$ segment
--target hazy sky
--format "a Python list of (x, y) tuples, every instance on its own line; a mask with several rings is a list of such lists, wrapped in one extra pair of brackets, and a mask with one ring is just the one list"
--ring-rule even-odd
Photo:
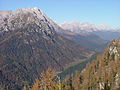
[(0, 9), (15, 10), (18, 8), (34, 7), (38, 7), (39, 8), (48, 16), (55, 21), (59, 23), (61, 23), (65, 21), (75, 21), (88, 22), (92, 24), (105, 24), (111, 27), (119, 27), (120, 25), (120, 0), (0, 0)]

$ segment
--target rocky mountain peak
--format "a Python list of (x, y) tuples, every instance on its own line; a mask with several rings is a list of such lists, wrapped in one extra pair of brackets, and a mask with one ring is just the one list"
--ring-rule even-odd
[(36, 8), (29, 7), (27, 8), (18, 9), (13, 13), (16, 14), (23, 14), (28, 13), (32, 14), (38, 18), (39, 19), (43, 19), (48, 16), (45, 16), (45, 15), (40, 9), (35, 7)]
[(47, 35), (50, 34), (54, 34), (54, 27), (52, 22), (54, 22), (46, 16), (40, 9), (36, 8), (28, 7), (30, 8), (26, 8), (18, 9), (15, 11), (1, 11), (0, 18), (1, 19), (0, 22), (1, 26), (0, 27), (0, 33), (10, 31), (19, 30), (17, 29), (25, 30), (26, 27), (30, 27), (33, 26), (35, 30), (29, 29), (28, 31), (32, 32), (35, 31), (41, 33), (46, 33)]
[(29, 7), (27, 8), (18, 9), (15, 11), (19, 12), (23, 11), (32, 12), (36, 12), (42, 14), (44, 13), (38, 8), (36, 7), (32, 8), (34, 7)]

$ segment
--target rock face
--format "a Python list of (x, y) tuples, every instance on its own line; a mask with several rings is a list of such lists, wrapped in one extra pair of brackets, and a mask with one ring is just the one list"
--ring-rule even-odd
[(81, 80), (81, 88), (84, 88), (86, 90), (95, 90), (93, 89), (98, 90), (120, 90), (120, 38), (113, 40), (109, 45), (107, 49), (105, 49), (105, 51), (100, 55), (96, 58), (97, 59), (93, 61), (88, 64), (85, 69), (81, 72), (80, 76)]
[(0, 11), (0, 88), (4, 88), (10, 90), (18, 90), (24, 85), (30, 84), (32, 83), (34, 79), (38, 77), (40, 72), (46, 69), (50, 66), (59, 70), (63, 69), (64, 66), (72, 62), (77, 60), (84, 59), (92, 55), (95, 52), (82, 48), (80, 45), (76, 44), (69, 40), (59, 35), (55, 32), (55, 29), (62, 29), (45, 15), (42, 11), (37, 8), (26, 8), (24, 9), (19, 9), (14, 12), (12, 11)]

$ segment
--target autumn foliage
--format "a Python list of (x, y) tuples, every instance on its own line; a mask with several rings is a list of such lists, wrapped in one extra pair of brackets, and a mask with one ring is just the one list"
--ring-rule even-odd
[(25, 86), (24, 88), (23, 86), (23, 90), (59, 90), (60, 86), (61, 85), (62, 85), (60, 81), (56, 81), (56, 78), (58, 78), (58, 76), (56, 76), (56, 73), (54, 69), (49, 68), (45, 71), (44, 71), (40, 74), (40, 78), (35, 80), (34, 85), (33, 83), (32, 87), (30, 87), (30, 88)]

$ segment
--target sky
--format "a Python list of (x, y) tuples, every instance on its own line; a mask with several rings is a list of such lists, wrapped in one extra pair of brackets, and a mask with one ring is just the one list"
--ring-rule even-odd
[(115, 28), (120, 27), (120, 0), (0, 0), (0, 10), (15, 10), (19, 8), (36, 7), (40, 8), (46, 15), (58, 23), (62, 23), (66, 21), (74, 21), (87, 22), (92, 24), (99, 25), (104, 24), (109, 26), (113, 28)]

